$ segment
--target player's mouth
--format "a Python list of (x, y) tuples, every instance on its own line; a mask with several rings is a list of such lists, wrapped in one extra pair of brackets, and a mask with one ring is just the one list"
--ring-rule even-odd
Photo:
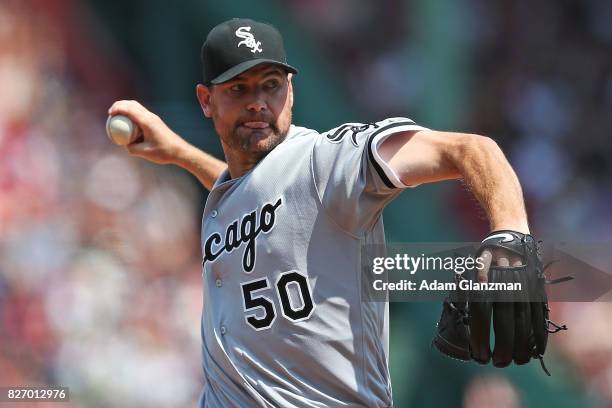
[(252, 121), (250, 122), (245, 122), (241, 125), (243, 126), (252, 129), (264, 129), (270, 127), (270, 124), (266, 122), (260, 121)]

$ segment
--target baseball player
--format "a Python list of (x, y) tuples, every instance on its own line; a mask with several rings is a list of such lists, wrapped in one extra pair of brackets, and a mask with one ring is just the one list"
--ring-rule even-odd
[[(135, 101), (117, 101), (108, 113), (127, 115), (142, 129), (143, 139), (126, 147), (130, 154), (158, 163), (179, 165), (194, 174), (210, 191), (203, 213), (201, 242), (202, 254), (203, 307), (201, 324), (203, 367), (206, 382), (201, 399), (201, 407), (388, 407), (393, 405), (388, 366), (388, 304), (362, 301), (360, 254), (365, 244), (385, 242), (381, 212), (404, 188), (442, 180), (462, 178), (485, 209), (493, 231), (510, 230), (520, 238), (529, 232), (521, 189), (515, 174), (495, 142), (484, 136), (427, 130), (408, 118), (396, 117), (373, 123), (345, 123), (324, 133), (292, 124), (293, 89), (292, 78), (298, 71), (288, 64), (281, 35), (273, 26), (248, 19), (232, 19), (212, 28), (202, 48), (203, 84), (197, 85), (197, 96), (205, 116), (213, 120), (228, 166), (185, 142), (165, 125), (162, 120)], [(491, 263), (503, 266), (521, 265), (521, 255), (489, 246), (483, 254), (487, 268)], [(480, 279), (487, 280), (486, 267)]]

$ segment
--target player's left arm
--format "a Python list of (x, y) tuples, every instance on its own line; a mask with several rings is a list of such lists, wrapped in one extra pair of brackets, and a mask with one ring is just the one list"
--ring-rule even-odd
[(504, 154), (495, 141), (487, 137), (471, 134), (424, 130), (397, 133), (384, 140), (378, 148), (378, 154), (397, 175), (402, 182), (408, 186), (452, 179), (463, 179), (482, 206), (487, 214), (492, 231), (505, 229), (529, 233), (528, 223), (521, 186), (515, 173)]

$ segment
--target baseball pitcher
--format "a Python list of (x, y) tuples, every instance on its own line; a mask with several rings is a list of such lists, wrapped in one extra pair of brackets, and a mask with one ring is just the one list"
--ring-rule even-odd
[[(127, 146), (128, 153), (158, 163), (179, 165), (194, 174), (210, 191), (203, 213), (201, 229), (203, 304), (201, 324), (203, 369), (206, 382), (201, 399), (201, 407), (388, 407), (393, 405), (388, 366), (388, 304), (362, 301), (360, 253), (365, 244), (384, 244), (382, 211), (404, 188), (442, 180), (463, 178), (486, 211), (492, 230), (511, 240), (499, 246), (494, 235), (482, 250), (486, 265), (479, 278), (486, 282), (489, 266), (520, 268), (527, 259), (522, 251), (530, 237), (520, 184), (497, 144), (488, 137), (428, 130), (408, 118), (398, 117), (371, 123), (346, 123), (323, 133), (292, 124), (293, 90), (292, 77), (298, 71), (288, 64), (281, 35), (273, 26), (247, 19), (232, 19), (213, 28), (202, 47), (203, 83), (197, 86), (197, 96), (205, 116), (212, 120), (224, 152), (227, 165), (188, 144), (164, 124), (162, 120), (135, 101), (117, 101), (108, 112), (112, 115), (123, 114), (132, 119), (142, 131), (141, 139)], [(487, 348), (475, 341), (452, 323), (436, 337), (479, 361), (507, 365), (513, 360), (511, 341), (509, 354), (488, 350), (488, 324), (486, 328)], [(499, 332), (526, 343), (530, 352), (544, 353), (528, 339)], [(534, 332), (524, 320), (527, 338)]]

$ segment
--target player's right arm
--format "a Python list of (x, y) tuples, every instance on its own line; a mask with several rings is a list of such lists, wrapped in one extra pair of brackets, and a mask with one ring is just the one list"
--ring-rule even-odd
[(124, 100), (115, 102), (108, 111), (109, 115), (116, 115), (121, 114), (129, 117), (142, 131), (142, 137), (136, 142), (126, 146), (128, 153), (133, 156), (140, 157), (158, 164), (172, 164), (180, 166), (194, 175), (204, 187), (210, 190), (219, 176), (227, 167), (225, 162), (221, 161), (190, 144), (173, 131), (156, 115), (137, 102)]

